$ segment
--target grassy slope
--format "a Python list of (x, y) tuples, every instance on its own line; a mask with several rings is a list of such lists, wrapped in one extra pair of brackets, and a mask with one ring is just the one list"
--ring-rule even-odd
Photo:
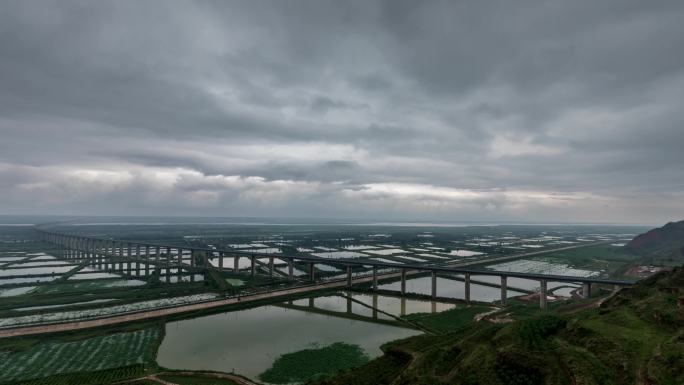
[(684, 263), (684, 221), (678, 222), (671, 222), (660, 228), (653, 229), (636, 237), (626, 245), (625, 249), (633, 254), (641, 256), (647, 263), (656, 265), (675, 266)]
[[(387, 346), (387, 355), (351, 372), (322, 383), (329, 384), (365, 384), (372, 378), (376, 383), (417, 384), (678, 384), (684, 383), (684, 268), (679, 268), (672, 272), (659, 274), (643, 282), (631, 290), (624, 290), (598, 309), (586, 310), (570, 315), (559, 315), (553, 312), (539, 313), (505, 325), (474, 323), (465, 327), (460, 325), (445, 335), (413, 337)], [(408, 353), (413, 359), (405, 358), (402, 364), (388, 365)]]

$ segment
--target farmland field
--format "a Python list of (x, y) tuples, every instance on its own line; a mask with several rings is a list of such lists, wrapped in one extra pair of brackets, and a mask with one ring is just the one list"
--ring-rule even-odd
[(145, 329), (137, 331), (96, 337), (80, 341), (68, 342), (54, 342), (40, 343), (24, 351), (13, 352), (5, 350), (0, 352), (0, 383), (12, 382), (47, 377), (60, 374), (95, 371), (141, 364), (154, 361), (157, 343), (162, 333), (157, 329)]

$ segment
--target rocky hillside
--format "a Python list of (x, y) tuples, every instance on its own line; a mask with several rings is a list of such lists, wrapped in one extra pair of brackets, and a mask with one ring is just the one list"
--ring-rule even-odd
[(684, 220), (677, 222), (671, 222), (662, 227), (651, 230), (636, 237), (624, 247), (631, 252), (644, 257), (655, 259), (660, 262), (674, 262), (674, 264), (679, 264), (684, 263)]

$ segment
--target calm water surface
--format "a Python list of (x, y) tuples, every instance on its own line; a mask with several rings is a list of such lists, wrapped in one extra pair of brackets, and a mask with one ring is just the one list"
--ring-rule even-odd
[[(378, 324), (370, 322), (342, 318), (273, 306), (262, 307), (195, 318), (166, 324), (166, 335), (158, 351), (157, 362), (162, 366), (176, 369), (215, 370), (229, 372), (233, 371), (254, 379), (271, 366), (280, 355), (309, 348), (314, 344), (327, 345), (338, 342), (360, 345), (371, 358), (383, 354), (379, 348), (385, 342), (420, 334), (417, 330)], [(336, 304), (336, 300), (321, 299), (320, 304), (335, 310), (346, 309), (346, 299)]]
[[(465, 299), (465, 282), (453, 280), (437, 277), (437, 295), (439, 296), (462, 299)], [(492, 302), (500, 300), (501, 296), (500, 288), (496, 288), (482, 285), (478, 285), (471, 282), (470, 289), (470, 296), (472, 301)], [(431, 277), (421, 277), (406, 280), (406, 288), (407, 292), (431, 295)], [(377, 286), (380, 289), (400, 291), (401, 283), (398, 281), (390, 283)], [(508, 288), (507, 293), (508, 298), (524, 295), (524, 293), (509, 289)]]

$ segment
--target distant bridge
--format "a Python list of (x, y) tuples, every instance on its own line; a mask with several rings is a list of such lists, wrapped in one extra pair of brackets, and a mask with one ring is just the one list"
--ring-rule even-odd
[[(507, 279), (511, 277), (540, 281), (539, 305), (544, 310), (547, 306), (547, 282), (578, 283), (582, 285), (582, 295), (588, 298), (593, 284), (611, 285), (617, 288), (634, 285), (635, 281), (572, 276), (490, 270), (467, 267), (461, 267), (390, 263), (377, 261), (345, 259), (331, 259), (309, 256), (276, 255), (263, 253), (176, 246), (112, 240), (54, 232), (45, 229), (35, 228), (40, 238), (58, 246), (63, 259), (85, 263), (103, 271), (112, 271), (132, 278), (139, 277), (148, 277), (153, 269), (159, 272), (164, 271), (165, 280), (170, 283), (172, 276), (176, 276), (175, 282), (180, 282), (184, 276), (189, 275), (189, 280), (193, 281), (196, 274), (207, 274), (213, 271), (218, 272), (226, 270), (241, 274), (240, 259), (247, 258), (249, 262), (248, 272), (252, 277), (264, 274), (274, 277), (276, 259), (285, 261), (287, 268), (286, 278), (293, 282), (297, 279), (294, 274), (295, 262), (308, 265), (308, 276), (305, 280), (315, 285), (307, 285), (311, 291), (321, 289), (317, 284), (331, 283), (331, 280), (317, 279), (315, 265), (320, 264), (336, 266), (346, 271), (346, 276), (337, 281), (346, 280), (346, 286), (351, 288), (354, 284), (371, 283), (373, 290), (377, 290), (379, 279), (400, 278), (400, 294), (406, 294), (406, 276), (421, 274), (430, 274), (432, 279), (431, 286), (431, 296), (437, 298), (437, 274), (462, 275), (465, 283), (465, 301), (470, 302), (471, 275), (492, 276), (500, 277), (501, 305), (507, 305)], [(224, 267), (224, 258), (233, 258), (233, 267)], [(213, 266), (209, 261), (218, 257), (218, 266)], [(354, 274), (354, 269), (363, 270), (364, 274)], [(267, 259), (269, 263), (262, 263), (259, 259)], [(265, 273), (257, 266), (264, 267)]]

